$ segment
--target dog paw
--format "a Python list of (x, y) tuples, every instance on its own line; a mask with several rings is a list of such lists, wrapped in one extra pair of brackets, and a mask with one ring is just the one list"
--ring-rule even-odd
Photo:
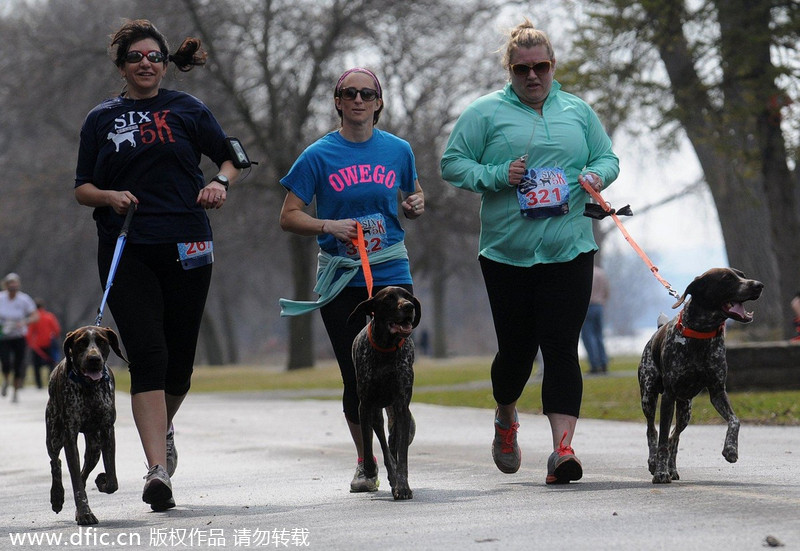
[(664, 484), (671, 483), (672, 479), (670, 474), (666, 472), (659, 472), (654, 474), (652, 481), (653, 484)]
[(738, 450), (734, 448), (725, 448), (722, 453), (723, 457), (730, 463), (735, 463), (738, 459)]
[(52, 510), (56, 513), (58, 513), (62, 510), (64, 501), (64, 492), (62, 488), (60, 491), (57, 489), (52, 489), (50, 498), (51, 506)]
[(78, 525), (91, 525), (98, 524), (98, 520), (94, 514), (90, 511), (82, 513), (76, 512), (76, 521)]
[(670, 473), (671, 480), (680, 480), (680, 478), (679, 473), (675, 470), (671, 470)]
[(413, 493), (411, 489), (407, 487), (399, 488), (393, 488), (392, 494), (395, 500), (409, 500), (413, 498)]
[(106, 473), (99, 473), (95, 480), (95, 484), (100, 492), (110, 494), (115, 492), (118, 488), (118, 483), (115, 478), (111, 480), (108, 478)]

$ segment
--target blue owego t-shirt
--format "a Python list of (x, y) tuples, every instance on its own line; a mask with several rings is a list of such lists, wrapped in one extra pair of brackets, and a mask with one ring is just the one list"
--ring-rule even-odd
[[(365, 142), (349, 142), (337, 131), (329, 133), (310, 145), (297, 159), (287, 175), (281, 179), (281, 184), (308, 205), (316, 197), (317, 218), (334, 220), (351, 218), (360, 221), (364, 228), (367, 253), (374, 252), (403, 241), (404, 233), (398, 218), (398, 190), (409, 194), (414, 192), (417, 178), (414, 156), (409, 143), (389, 133), (374, 129), (372, 137)], [(375, 286), (412, 283), (407, 258), (385, 262), (371, 266)], [(329, 233), (318, 236), (319, 247), (328, 254), (358, 258), (358, 252), (352, 244), (340, 242)], [(348, 285), (365, 286), (364, 274), (360, 271)]]
[[(225, 143), (225, 134), (209, 109), (198, 99), (183, 92), (161, 89), (156, 97), (140, 100), (116, 97), (105, 100), (88, 114), (82, 126), (75, 184), (75, 188), (88, 182), (103, 190), (131, 191), (140, 201), (128, 238), (130, 243), (153, 244), (203, 241), (212, 240), (211, 227), (205, 210), (196, 204), (198, 193), (206, 184), (199, 163), (203, 153), (219, 166), (229, 157)], [(109, 207), (95, 208), (94, 214), (101, 242), (114, 242), (118, 236), (123, 219)]]

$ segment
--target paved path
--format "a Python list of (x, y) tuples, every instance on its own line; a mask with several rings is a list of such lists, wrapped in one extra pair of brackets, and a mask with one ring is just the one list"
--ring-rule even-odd
[[(0, 399), (0, 549), (12, 549), (12, 538), (27, 538), (20, 549), (127, 547), (141, 549), (233, 548), (349, 550), (369, 547), (384, 550), (487, 550), (544, 549), (549, 550), (762, 549), (769, 535), (785, 545), (784, 549), (800, 549), (800, 428), (742, 426), (739, 463), (729, 464), (720, 456), (725, 427), (691, 425), (683, 435), (679, 464), (682, 480), (666, 486), (652, 486), (646, 467), (644, 424), (581, 420), (574, 443), (586, 471), (583, 480), (565, 487), (549, 487), (543, 484), (550, 437), (545, 417), (537, 415), (520, 415), (523, 468), (515, 475), (500, 474), (491, 461), (492, 411), (412, 404), (419, 431), (410, 452), (410, 480), (415, 498), (408, 502), (393, 502), (384, 476), (379, 493), (349, 494), (349, 483), (355, 463), (337, 400), (289, 400), (265, 394), (190, 394), (180, 414), (176, 438), (181, 460), (173, 481), (178, 508), (166, 513), (151, 513), (140, 497), (146, 468), (131, 417), (128, 395), (119, 395), (117, 424), (119, 491), (112, 495), (101, 494), (91, 485), (88, 499), (101, 524), (87, 531), (74, 524), (74, 509), (65, 465), (64, 483), (69, 495), (63, 511), (57, 515), (49, 507), (49, 468), (44, 443), (45, 392), (26, 388), (18, 405)], [(47, 545), (31, 543), (33, 537), (62, 538)]]

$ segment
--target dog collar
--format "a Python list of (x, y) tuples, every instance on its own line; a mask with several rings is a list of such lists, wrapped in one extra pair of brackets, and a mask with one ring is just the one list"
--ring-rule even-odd
[(101, 382), (106, 382), (110, 380), (109, 372), (107, 365), (104, 364), (101, 379), (91, 382), (84, 377), (77, 374), (74, 370), (70, 369), (68, 373), (68, 378), (73, 382), (80, 385), (88, 387)]
[(374, 349), (379, 352), (385, 353), (389, 353), (394, 352), (400, 349), (404, 344), (405, 338), (401, 339), (395, 347), (391, 348), (385, 348), (378, 346), (373, 339), (372, 334), (372, 323), (370, 322), (367, 327), (367, 334), (369, 342)]
[(682, 320), (682, 316), (683, 310), (681, 310), (677, 319), (676, 328), (683, 336), (696, 339), (710, 339), (724, 334), (725, 322), (722, 322), (716, 330), (706, 332), (702, 332), (691, 329), (683, 325)]

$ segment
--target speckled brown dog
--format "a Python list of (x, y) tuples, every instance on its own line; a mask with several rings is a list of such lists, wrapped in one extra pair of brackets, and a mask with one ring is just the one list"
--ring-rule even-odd
[[(690, 421), (692, 399), (704, 389), (708, 390), (712, 405), (726, 421), (728, 426), (722, 453), (726, 460), (732, 463), (737, 461), (739, 421), (732, 409), (726, 389), (727, 368), (723, 329), (728, 318), (746, 324), (752, 321), (752, 314), (744, 310), (743, 303), (760, 297), (763, 287), (761, 282), (746, 278), (741, 271), (728, 268), (714, 268), (695, 278), (673, 309), (683, 304), (688, 294), (692, 296), (677, 317), (661, 325), (644, 349), (638, 371), (642, 408), (647, 421), (647, 438), (649, 450), (648, 465), (655, 485), (680, 479), (676, 465), (679, 437)], [(660, 435), (655, 426), (655, 417), (659, 394), (661, 394), (660, 423)], [(668, 434), (675, 413), (675, 426), (671, 435)]]
[[(420, 322), (420, 302), (410, 293), (401, 287), (385, 287), (372, 298), (359, 304), (349, 317), (348, 323), (360, 316), (371, 315), (372, 319), (354, 340), (352, 351), (356, 372), (357, 390), (360, 401), (359, 412), (364, 451), (364, 470), (367, 477), (377, 477), (377, 465), (374, 460), (372, 442), (373, 429), (381, 446), (393, 495), (396, 500), (412, 499), (413, 495), (408, 483), (408, 450), (410, 439), (411, 415), (409, 409), (413, 386), (414, 343), (410, 337), (413, 329)], [(394, 420), (390, 429), (388, 447), (385, 435), (382, 408), (390, 410)]]
[[(52, 373), (49, 385), (49, 398), (46, 409), (46, 441), (51, 467), (52, 481), (50, 501), (53, 511), (60, 512), (64, 503), (60, 451), (64, 448), (76, 505), (76, 520), (79, 525), (90, 525), (99, 523), (89, 506), (85, 486), (89, 475), (98, 462), (102, 452), (105, 471), (97, 476), (95, 482), (99, 491), (110, 494), (118, 489), (115, 467), (115, 445), (114, 424), (116, 416), (114, 394), (115, 389), (114, 378), (106, 363), (111, 350), (124, 360), (115, 331), (106, 327), (85, 326), (68, 333), (63, 345), (64, 357)], [(81, 469), (77, 438), (79, 432), (84, 433), (85, 443), (84, 465)]]

